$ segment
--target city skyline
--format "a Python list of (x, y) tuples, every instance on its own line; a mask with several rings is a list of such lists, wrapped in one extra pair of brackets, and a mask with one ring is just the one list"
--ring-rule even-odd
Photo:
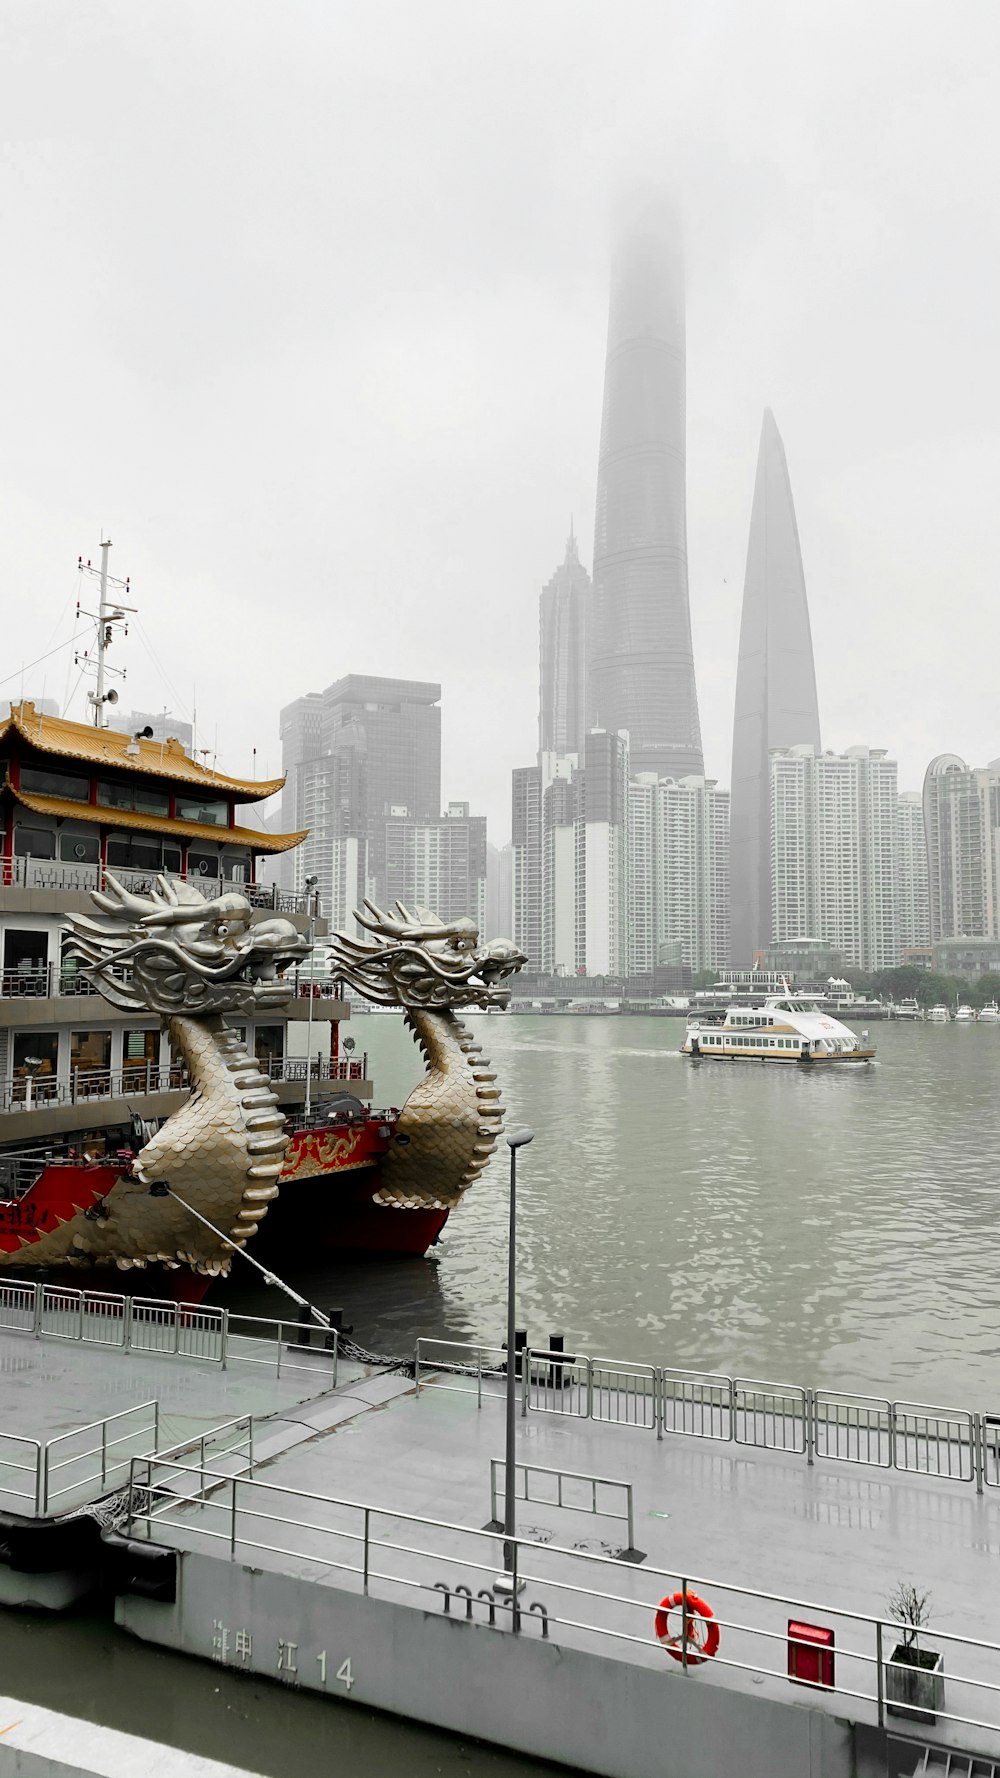
[[(503, 32), (492, 15), (447, 8), (447, 29), (428, 34), (413, 11), (394, 6), (375, 55), (364, 13), (321, 8), (233, 32), (227, 7), (193, 10), (181, 0), (151, 27), (118, 6), (113, 31), (76, 12), (71, 57), (39, 9), (25, 9), (8, 44), (8, 124), (20, 158), (4, 172), (9, 251), (5, 425), (0, 442), (8, 674), (48, 653), (72, 628), (76, 558), (109, 532), (157, 666), (130, 634), (125, 708), (174, 710), (233, 772), (278, 769), (277, 707), (345, 670), (441, 681), (448, 713), (442, 788), (486, 812), (497, 839), (505, 833), (510, 767), (534, 749), (537, 687), (523, 660), (535, 631), (538, 581), (560, 557), (570, 511), (590, 570), (610, 233), (621, 188), (650, 175), (674, 180), (684, 229), (687, 294), (687, 523), (692, 629), (706, 772), (727, 783), (748, 503), (761, 410), (770, 401), (789, 446), (811, 605), (825, 743), (840, 749), (864, 735), (873, 698), (909, 789), (943, 747), (980, 761), (1000, 753), (988, 700), (977, 696), (967, 637), (986, 660), (1000, 649), (991, 494), (1000, 475), (999, 344), (989, 302), (1000, 256), (985, 184), (1000, 126), (980, 71), (1000, 50), (1000, 17), (982, 13), (976, 58), (941, 15), (902, 39), (888, 13), (856, 22), (777, 8), (633, 6), (610, 37), (595, 13), (511, 5)], [(24, 686), (67, 705), (73, 641)], [(392, 106), (370, 104), (372, 79), (393, 90)], [(893, 92), (892, 130), (877, 96)]]

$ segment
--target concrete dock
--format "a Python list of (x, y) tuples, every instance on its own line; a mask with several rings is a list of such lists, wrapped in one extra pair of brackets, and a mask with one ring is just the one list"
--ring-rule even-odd
[[(504, 1355), (421, 1340), (409, 1370), (353, 1361), (286, 1326), (140, 1303), (76, 1300), (40, 1288), (0, 1335), (5, 1385), (0, 1478), (21, 1511), (0, 1513), (0, 1597), (57, 1606), (100, 1577), (117, 1590), (116, 1621), (143, 1639), (287, 1685), (339, 1697), (611, 1778), (882, 1778), (1000, 1778), (1000, 1461), (996, 1418), (984, 1406), (936, 1408), (579, 1356), (525, 1354), (517, 1372), (515, 1598), (497, 1581), (504, 1562)], [(929, 1676), (898, 1662), (890, 1595), (901, 1581), (933, 1596), (919, 1647), (940, 1662)], [(700, 1659), (700, 1601), (714, 1617), (720, 1638), (711, 1658)]]
[[(994, 1584), (1000, 1541), (1000, 1498), (968, 1477), (901, 1473), (856, 1460), (809, 1462), (801, 1451), (734, 1445), (560, 1409), (561, 1390), (518, 1418), (518, 1454), (518, 1571), (526, 1581), (516, 1618), (491, 1590), (502, 1561), (502, 1539), (482, 1529), (491, 1519), (490, 1463), (503, 1455), (501, 1384), (425, 1372), (422, 1388), (396, 1375), (347, 1384), (305, 1416), (317, 1431), (270, 1422), (271, 1453), (258, 1441), (253, 1478), (201, 1480), (193, 1501), (191, 1478), (143, 1466), (153, 1491), (134, 1531), (182, 1554), (176, 1602), (121, 1597), (118, 1621), (137, 1634), (290, 1683), (335, 1693), (593, 1772), (661, 1778), (668, 1744), (670, 1778), (729, 1773), (738, 1747), (743, 1778), (784, 1773), (824, 1778), (916, 1771), (920, 1759), (978, 1758), (953, 1770), (991, 1776), (1000, 1757), (1000, 1604)], [(921, 1643), (944, 1654), (944, 1701), (931, 1724), (893, 1711), (891, 1659), (900, 1633), (889, 1625), (888, 1597), (900, 1580), (933, 1594), (933, 1621)], [(707, 1601), (722, 1627), (717, 1657), (699, 1664), (675, 1662), (654, 1636), (656, 1605), (682, 1587)], [(790, 1620), (834, 1634), (835, 1685), (798, 1685), (788, 1676)], [(626, 1483), (632, 1487), (632, 1546), (626, 1533)], [(614, 1411), (598, 1391), (590, 1408)]]

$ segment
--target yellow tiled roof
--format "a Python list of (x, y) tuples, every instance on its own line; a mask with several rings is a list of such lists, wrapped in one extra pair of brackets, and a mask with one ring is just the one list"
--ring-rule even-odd
[(33, 747), (59, 757), (197, 784), (202, 789), (216, 789), (244, 801), (262, 800), (282, 788), (284, 777), (258, 782), (239, 780), (211, 770), (189, 757), (175, 738), (162, 742), (132, 738), (128, 735), (39, 713), (31, 701), (25, 700), (11, 708), (10, 716), (0, 724), (0, 744), (13, 729)]
[(248, 848), (260, 853), (279, 853), (293, 848), (305, 839), (308, 830), (290, 834), (273, 834), (243, 827), (221, 827), (216, 825), (175, 820), (138, 811), (127, 811), (14, 790), (8, 781), (3, 787), (21, 804), (34, 812), (60, 819), (72, 818), (104, 826), (117, 827), (172, 836), (180, 840), (208, 840)]

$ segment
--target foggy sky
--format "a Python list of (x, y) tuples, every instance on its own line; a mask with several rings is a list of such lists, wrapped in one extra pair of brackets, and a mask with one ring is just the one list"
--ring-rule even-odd
[[(918, 788), (931, 755), (948, 749), (979, 765), (1000, 753), (996, 703), (999, 445), (997, 324), (1000, 13), (990, 4), (620, 3), (284, 0), (280, 7), (247, 0), (5, 0), (0, 8), (3, 270), (0, 304), (0, 586), (4, 624), (0, 679), (70, 635), (78, 553), (95, 556), (105, 526), (169, 685), (135, 634), (124, 646), (123, 706), (189, 713), (196, 685), (200, 738), (232, 773), (279, 771), (278, 707), (351, 671), (442, 680), (445, 799), (468, 799), (500, 843), (509, 833), (509, 775), (537, 746), (537, 592), (562, 557), (571, 512), (590, 567), (611, 240), (616, 195), (639, 177), (672, 185), (685, 222), (688, 292), (688, 518), (692, 625), (707, 770), (728, 784), (740, 603), (761, 410), (771, 405), (788, 454), (811, 610), (824, 745), (886, 745), (900, 760), (900, 788)], [(65, 700), (70, 650), (25, 676), (24, 690)]]

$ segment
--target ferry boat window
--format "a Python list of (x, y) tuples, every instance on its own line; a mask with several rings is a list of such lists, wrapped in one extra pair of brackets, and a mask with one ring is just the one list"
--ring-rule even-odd
[(35, 857), (52, 860), (55, 856), (55, 831), (51, 829), (27, 827), (18, 823), (14, 831), (14, 852), (16, 856)]
[(9, 929), (4, 933), (3, 958), (3, 970), (5, 975), (14, 975), (23, 979), (44, 975), (47, 960), (48, 940), (44, 931)]
[(158, 1030), (133, 1029), (124, 1031), (123, 1036), (122, 1066), (123, 1074), (132, 1072), (139, 1076), (145, 1077), (147, 1066), (152, 1069), (157, 1068), (159, 1059), (160, 1035)]
[(124, 833), (109, 835), (107, 859), (111, 867), (126, 867), (149, 872), (167, 871), (177, 873), (180, 869), (180, 851), (178, 847), (153, 836), (134, 836)]
[(90, 799), (90, 781), (88, 777), (22, 765), (20, 776), (20, 786), (25, 792), (64, 798), (87, 803)]
[(229, 823), (229, 805), (225, 799), (204, 799), (177, 795), (175, 807), (178, 819), (208, 825), (227, 827)]
[(100, 842), (96, 832), (85, 833), (71, 830), (62, 830), (59, 835), (59, 858), (65, 862), (87, 864), (98, 864), (100, 860)]
[(165, 816), (169, 815), (169, 798), (168, 793), (148, 784), (131, 782), (117, 782), (113, 780), (99, 780), (97, 788), (98, 803), (110, 807)]
[(280, 1025), (259, 1025), (255, 1028), (254, 1041), (254, 1052), (258, 1061), (265, 1065), (262, 1071), (266, 1073), (268, 1069), (267, 1065), (280, 1063), (284, 1056), (284, 1027)]
[(188, 877), (218, 877), (220, 873), (220, 860), (218, 855), (213, 853), (191, 850), (188, 855)]
[(27, 1032), (14, 1032), (13, 1037), (13, 1096), (16, 1101), (25, 1101), (28, 1081), (30, 1075), (32, 1099), (45, 1100), (55, 1096), (57, 1084), (56, 1077), (58, 1054), (58, 1034), (42, 1032), (35, 1029)]
[(107, 862), (113, 868), (117, 866), (158, 873), (162, 866), (162, 843), (153, 837), (116, 834), (108, 837)]
[(77, 1091), (86, 1090), (88, 1085), (96, 1086), (95, 1076), (110, 1069), (111, 1055), (111, 1032), (107, 1030), (71, 1032), (71, 1071)]

